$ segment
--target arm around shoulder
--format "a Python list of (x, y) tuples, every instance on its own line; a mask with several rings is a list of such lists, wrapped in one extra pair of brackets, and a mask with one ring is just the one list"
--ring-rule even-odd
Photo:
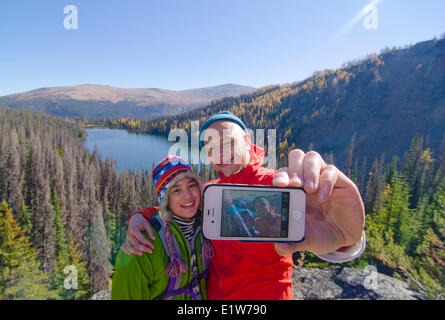
[(153, 280), (153, 267), (150, 255), (148, 254), (143, 254), (142, 256), (125, 254), (121, 249), (116, 257), (116, 269), (112, 278), (111, 300), (150, 300), (150, 286)]

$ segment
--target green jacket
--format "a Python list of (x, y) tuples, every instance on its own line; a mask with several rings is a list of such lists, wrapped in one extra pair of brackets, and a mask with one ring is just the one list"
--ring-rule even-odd
[[(169, 261), (166, 251), (155, 228), (152, 226), (156, 240), (149, 239), (153, 243), (155, 248), (151, 254), (145, 252), (142, 256), (134, 255), (127, 255), (120, 249), (116, 259), (115, 271), (112, 278), (112, 283), (111, 300), (150, 300), (161, 298), (167, 291), (170, 277), (164, 273)], [(182, 274), (182, 280), (180, 288), (188, 288), (192, 281), (191, 251), (186, 239), (176, 222), (172, 221), (170, 225), (172, 232), (180, 247), (182, 260), (187, 264), (188, 271)], [(204, 266), (200, 255), (203, 238), (200, 226), (194, 237), (195, 249), (199, 275), (201, 274), (208, 268), (208, 264)], [(206, 284), (206, 280), (204, 277), (199, 283), (203, 299), (207, 299)], [(173, 300), (191, 300), (190, 295), (185, 294), (181, 294), (173, 297)], [(148, 239), (148, 233), (144, 232), (144, 236)]]

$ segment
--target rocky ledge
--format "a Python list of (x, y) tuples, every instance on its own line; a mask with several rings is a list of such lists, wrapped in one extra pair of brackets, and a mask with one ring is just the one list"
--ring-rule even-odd
[[(374, 268), (370, 267), (364, 269), (359, 269), (340, 267), (333, 267), (324, 269), (306, 268), (293, 268), (293, 295), (295, 300), (330, 300), (345, 299), (368, 300), (424, 300), (427, 298), (407, 285), (407, 284), (397, 279), (378, 273)], [(97, 293), (90, 299), (94, 300), (110, 300), (110, 290), (105, 290)]]
[(340, 267), (332, 267), (322, 269), (300, 268), (293, 269), (293, 294), (295, 300), (328, 300), (345, 299), (368, 300), (424, 300), (427, 298), (407, 285), (407, 284), (397, 279), (378, 273), (375, 268), (369, 267), (363, 269), (359, 269)]

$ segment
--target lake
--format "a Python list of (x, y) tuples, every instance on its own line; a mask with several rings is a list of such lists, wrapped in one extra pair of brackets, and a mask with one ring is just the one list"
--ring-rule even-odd
[(166, 137), (144, 134), (131, 134), (122, 129), (96, 128), (86, 129), (87, 134), (87, 138), (84, 144), (87, 150), (91, 153), (94, 149), (95, 145), (97, 145), (101, 158), (104, 160), (108, 157), (115, 160), (117, 172), (120, 173), (122, 169), (133, 170), (140, 169), (152, 171), (152, 166), (168, 155), (169, 149), (175, 142), (169, 142)]

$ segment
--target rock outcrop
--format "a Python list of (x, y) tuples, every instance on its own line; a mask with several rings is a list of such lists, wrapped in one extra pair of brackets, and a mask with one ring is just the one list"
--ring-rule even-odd
[(323, 269), (299, 268), (293, 270), (293, 294), (295, 300), (327, 300), (346, 299), (369, 300), (423, 300), (427, 298), (423, 295), (411, 288), (405, 283), (395, 278), (378, 273), (375, 268), (369, 267), (363, 270), (359, 269), (339, 267), (332, 267)]
[[(324, 269), (308, 268), (301, 268), (293, 269), (293, 295), (295, 300), (331, 300), (346, 299), (369, 300), (426, 300), (425, 296), (411, 288), (405, 283), (397, 279), (379, 273), (373, 268), (359, 269), (339, 267), (333, 267)], [(105, 290), (97, 293), (90, 300), (110, 300), (110, 290)]]

